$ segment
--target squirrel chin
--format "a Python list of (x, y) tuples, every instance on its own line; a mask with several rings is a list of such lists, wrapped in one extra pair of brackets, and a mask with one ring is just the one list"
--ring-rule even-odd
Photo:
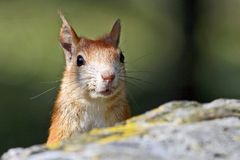
[(90, 91), (90, 94), (91, 98), (95, 98), (93, 99), (98, 98), (111, 98), (115, 93), (115, 91), (108, 89), (106, 89), (106, 90), (98, 92), (97, 93), (94, 89), (94, 91)]

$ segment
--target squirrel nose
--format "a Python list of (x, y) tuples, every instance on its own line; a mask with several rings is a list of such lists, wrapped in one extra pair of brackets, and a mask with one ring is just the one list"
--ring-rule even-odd
[(114, 80), (115, 76), (115, 74), (104, 73), (104, 74), (101, 75), (101, 76), (103, 80), (108, 82), (109, 83), (110, 83)]

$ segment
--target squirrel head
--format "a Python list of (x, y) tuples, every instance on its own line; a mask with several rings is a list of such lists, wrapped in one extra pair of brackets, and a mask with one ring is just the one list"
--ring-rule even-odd
[(65, 77), (66, 76), (77, 84), (77, 86), (91, 98), (108, 98), (116, 94), (124, 88), (125, 74), (124, 61), (124, 57), (122, 52), (119, 46), (120, 35), (121, 29), (120, 21), (121, 20), (117, 19), (112, 28), (110, 32), (104, 36), (95, 40), (93, 40), (83, 37), (78, 36), (74, 30), (69, 24), (62, 14), (60, 12), (60, 16), (62, 21), (62, 26), (60, 30), (60, 36), (59, 40), (65, 55), (66, 64)]

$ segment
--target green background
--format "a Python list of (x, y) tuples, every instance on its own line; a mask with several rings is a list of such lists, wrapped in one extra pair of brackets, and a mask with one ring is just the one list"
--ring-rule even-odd
[[(0, 143), (0, 154), (11, 147), (26, 146), (45, 142), (47, 135), (52, 104), (57, 91), (64, 67), (64, 56), (58, 42), (58, 34), (61, 24), (57, 11), (61, 9), (70, 23), (75, 29), (79, 35), (91, 38), (95, 38), (109, 32), (115, 20), (120, 17), (122, 24), (122, 33), (120, 45), (125, 55), (128, 74), (141, 80), (128, 79), (127, 86), (129, 100), (134, 114), (139, 114), (170, 100), (188, 99), (206, 102), (220, 97), (231, 98), (240, 98), (240, 89), (238, 85), (240, 80), (240, 0), (202, 0), (195, 3), (194, 26), (188, 25), (191, 15), (186, 14), (186, 1), (178, 0), (124, 0), (118, 1), (104, 0), (100, 1), (96, 0), (53, 0), (49, 1), (15, 0), (8, 1), (0, 0)], [(36, 98), (31, 98), (53, 87), (57, 88)], [(187, 38), (188, 30), (191, 37), (191, 45)]]

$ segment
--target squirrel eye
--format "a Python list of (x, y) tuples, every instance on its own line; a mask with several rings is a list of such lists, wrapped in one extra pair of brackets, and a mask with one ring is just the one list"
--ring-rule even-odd
[(77, 66), (81, 66), (85, 64), (85, 62), (84, 58), (80, 55), (78, 55), (77, 58)]
[(120, 62), (123, 63), (124, 63), (124, 58), (125, 60), (124, 54), (123, 56), (122, 52), (120, 52)]

